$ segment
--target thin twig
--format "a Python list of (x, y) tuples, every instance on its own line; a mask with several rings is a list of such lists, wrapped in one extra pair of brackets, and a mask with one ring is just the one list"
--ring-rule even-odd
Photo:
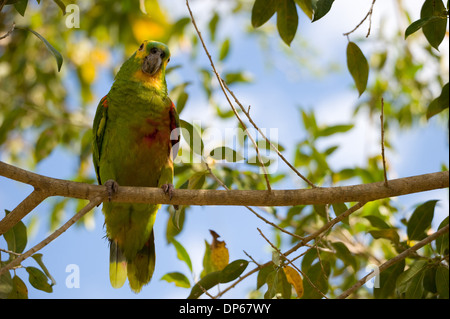
[(384, 140), (384, 100), (385, 99), (381, 98), (381, 113), (380, 117), (381, 127), (381, 152), (382, 156), (383, 168), (384, 176), (385, 186), (388, 187), (388, 183), (386, 165), (385, 155)]
[(6, 253), (11, 254), (16, 256), (20, 256), (22, 254), (18, 253), (4, 249), (0, 248), (0, 251)]
[(247, 127), (243, 121), (240, 117), (236, 109), (230, 99), (228, 95), (224, 86), (224, 83), (221, 78), (216, 68), (212, 58), (205, 44), (201, 33), (198, 28), (194, 17), (189, 5), (189, 1), (186, 0), (186, 4), (194, 27), (202, 44), (204, 50), (209, 60), (212, 67), (214, 73), (224, 94), (224, 95), (228, 102), (233, 112), (251, 141), (255, 148), (257, 155), (257, 157), (263, 171), (263, 174), (265, 178), (267, 186), (267, 189), (270, 193), (271, 189), (270, 183), (268, 177), (268, 173), (266, 168), (263, 162), (260, 154), (259, 149), (255, 141), (249, 132)]
[(315, 188), (316, 186), (308, 179), (304, 176), (283, 156), (279, 150), (265, 135), (262, 131), (256, 124), (253, 120), (250, 115), (250, 105), (246, 111), (242, 104), (237, 98), (233, 92), (229, 88), (225, 82), (223, 81), (224, 86), (226, 89), (234, 99), (236, 103), (237, 103), (244, 114), (245, 114), (249, 121), (253, 126), (266, 141), (270, 146), (277, 154), (289, 167), (292, 171), (293, 171), (302, 179), (312, 187)]
[[(430, 243), (440, 236), (444, 234), (449, 232), (449, 225), (447, 225), (421, 241), (412, 247), (404, 251), (395, 257), (387, 261), (381, 265), (378, 269), (378, 275), (383, 271), (398, 262), (399, 262), (417, 251), (417, 250)], [(373, 277), (375, 276), (375, 272), (373, 271), (361, 279), (355, 284), (350, 288), (337, 297), (337, 299), (344, 299), (349, 296), (364, 284)]]
[(0, 3), (0, 12), (1, 12), (3, 8), (7, 1), (8, 0), (1, 0)]
[(253, 257), (244, 250), (243, 249), (244, 254), (251, 259), (253, 263), (256, 263), (254, 264), (258, 266), (259, 269), (261, 266), (261, 265), (255, 261)]
[(212, 296), (203, 286), (199, 284), (199, 287), (203, 292), (204, 293), (209, 297), (212, 299), (216, 299), (216, 297)]
[[(14, 31), (15, 27), (15, 24), (14, 21), (10, 29), (11, 30), (6, 31), (8, 32), (2, 36), (0, 36), (0, 40), (1, 40), (7, 37)], [(0, 10), (1, 12), (1, 7)]]
[(369, 37), (371, 29), (371, 23), (372, 23), (371, 19), (373, 12), (374, 5), (376, 1), (377, 0), (373, 0), (370, 9), (366, 15), (354, 29), (350, 31), (343, 34), (343, 35), (348, 37), (348, 36), (359, 28), (364, 22), (368, 17), (369, 19), (369, 25), (368, 32), (366, 36), (366, 38)]
[(0, 275), (9, 270), (17, 266), (24, 260), (32, 255), (41, 249), (46, 246), (51, 242), (58, 237), (83, 216), (90, 211), (95, 207), (101, 203), (105, 198), (103, 197), (97, 197), (92, 200), (75, 215), (71, 218), (63, 225), (55, 231), (42, 241), (24, 253), (19, 256), (2, 268), (0, 270)]

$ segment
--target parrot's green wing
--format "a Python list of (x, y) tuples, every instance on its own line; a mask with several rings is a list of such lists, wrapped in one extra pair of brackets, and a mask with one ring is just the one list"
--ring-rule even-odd
[(176, 157), (178, 153), (181, 133), (179, 130), (180, 126), (180, 123), (178, 113), (175, 106), (173, 102), (171, 102), (170, 115), (171, 134), (172, 154), (173, 161)]
[[(93, 133), (94, 137), (93, 142), (93, 160), (98, 182), (101, 186), (102, 182), (100, 176), (100, 162), (102, 147), (108, 116), (108, 100), (106, 94), (100, 101), (95, 114), (93, 126)], [(116, 241), (111, 240), (110, 243), (110, 280), (113, 287), (118, 288), (123, 285), (127, 277), (127, 264), (126, 259), (121, 250), (118, 246)]]
[(94, 137), (93, 142), (93, 160), (97, 178), (99, 184), (101, 185), (102, 183), (99, 172), (100, 168), (100, 159), (103, 139), (107, 121), (108, 115), (108, 105), (107, 96), (104, 96), (100, 101), (95, 114), (93, 126), (93, 133)]

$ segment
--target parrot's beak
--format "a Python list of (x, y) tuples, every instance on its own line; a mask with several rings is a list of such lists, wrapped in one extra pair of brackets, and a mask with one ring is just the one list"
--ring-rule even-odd
[(160, 52), (159, 48), (156, 52), (152, 52), (144, 58), (144, 61), (142, 65), (142, 71), (147, 74), (151, 75), (151, 76), (157, 73), (160, 69), (162, 65), (162, 58), (165, 56)]

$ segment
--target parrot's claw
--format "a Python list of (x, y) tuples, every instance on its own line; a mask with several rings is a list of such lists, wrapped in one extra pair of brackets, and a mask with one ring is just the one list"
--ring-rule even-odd
[(108, 198), (110, 202), (112, 197), (118, 190), (119, 186), (119, 185), (117, 182), (111, 179), (107, 181), (106, 181), (104, 185), (106, 186), (108, 194)]
[(164, 184), (160, 187), (163, 189), (164, 193), (169, 195), (169, 199), (171, 200), (173, 196), (173, 193), (175, 189), (173, 185), (171, 184)]

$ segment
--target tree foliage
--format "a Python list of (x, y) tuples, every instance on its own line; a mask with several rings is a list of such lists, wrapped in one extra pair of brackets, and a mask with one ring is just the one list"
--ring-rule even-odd
[[(78, 159), (78, 165), (70, 174), (70, 180), (95, 183), (91, 160), (91, 124), (95, 107), (104, 90), (96, 85), (113, 78), (116, 68), (146, 38), (168, 43), (174, 56), (186, 54), (198, 81), (185, 80), (180, 76), (183, 65), (175, 63), (168, 69), (170, 96), (177, 106), (181, 118), (186, 118), (195, 92), (205, 98), (216, 120), (239, 131), (244, 126), (233, 117), (238, 114), (251, 123), (250, 109), (230, 110), (203, 51), (205, 42), (224, 82), (234, 90), (257, 81), (245, 68), (235, 68), (230, 61), (237, 41), (233, 30), (258, 39), (261, 52), (275, 44), (283, 53), (281, 59), (295, 62), (304, 20), (312, 22), (311, 29), (333, 11), (333, 0), (236, 0), (203, 13), (201, 30), (205, 40), (199, 39), (187, 9), (180, 9), (181, 14), (172, 14), (163, 1), (66, 1), (0, 0), (0, 149), (3, 161), (33, 169), (57, 150), (63, 149)], [(213, 240), (205, 240), (202, 273), (195, 279), (190, 253), (176, 238), (182, 232), (190, 232), (183, 227), (191, 206), (166, 207), (169, 216), (166, 232), (167, 242), (174, 246), (178, 259), (190, 270), (187, 275), (181, 271), (169, 272), (160, 279), (186, 291), (187, 298), (198, 298), (218, 285), (228, 287), (233, 280), (238, 284), (252, 273), (257, 273), (257, 281), (250, 296), (269, 298), (334, 298), (352, 287), (370, 266), (394, 258), (429, 236), (434, 222), (441, 229), (448, 225), (448, 218), (436, 221), (435, 210), (438, 200), (417, 201), (417, 207), (404, 208), (390, 197), (368, 203), (330, 229), (325, 231), (291, 255), (282, 252), (280, 247), (300, 245), (303, 239), (353, 207), (356, 203), (298, 206), (283, 208), (267, 208), (273, 228), (272, 241), (266, 238), (273, 251), (263, 265), (249, 259), (231, 258), (225, 243), (212, 231)], [(382, 131), (398, 129), (408, 130), (425, 125), (448, 123), (449, 90), (447, 69), (441, 66), (446, 56), (439, 51), (448, 33), (449, 4), (439, 0), (424, 0), (418, 21), (411, 21), (410, 14), (399, 1), (398, 13), (406, 24), (388, 35), (384, 26), (371, 33), (372, 15), (378, 4), (374, 0), (367, 13), (348, 10), (349, 14), (362, 16), (362, 22), (341, 38), (349, 43), (345, 52), (347, 75), (352, 78), (359, 98), (354, 108), (354, 116), (364, 114), (368, 123), (376, 121), (383, 106), (384, 120)], [(259, 173), (262, 166), (269, 170), (277, 153), (262, 137), (252, 145), (247, 135), (238, 136), (236, 145), (220, 145), (208, 150), (203, 140), (205, 131), (210, 127), (181, 120), (184, 141), (180, 163), (175, 166), (175, 187), (179, 189), (241, 189), (264, 190), (269, 186), (286, 185), (295, 173), (278, 169), (266, 176)], [(299, 124), (304, 133), (292, 146), (279, 141), (275, 146), (282, 154), (287, 149), (292, 155), (289, 161), (316, 186), (332, 186), (383, 181), (387, 169), (382, 155), (369, 156), (363, 165), (337, 168), (329, 163), (340, 146), (322, 142), (351, 133), (356, 123), (350, 118), (348, 122), (332, 125), (322, 124), (314, 109), (301, 109), (298, 114)], [(447, 232), (419, 251), (415, 251), (382, 272), (379, 277), (379, 286), (372, 290), (362, 288), (354, 292), (353, 298), (448, 298), (449, 283), (448, 268), (449, 241)], [(37, 267), (29, 266), (5, 272), (0, 278), (0, 298), (27, 298), (29, 286), (50, 293), (55, 282), (44, 263), (42, 254), (33, 254)], [(2, 267), (22, 253), (27, 245), (27, 226), (20, 222), (3, 235)], [(51, 204), (50, 227), (54, 231), (63, 221), (61, 212), (73, 201), (62, 197)], [(232, 29), (224, 25), (229, 14), (240, 24)], [(367, 38), (355, 37), (355, 30), (368, 27)], [(384, 145), (391, 149), (395, 136), (386, 134)], [(74, 27), (77, 9), (81, 18), (80, 27)], [(271, 64), (274, 54), (268, 53), (263, 63)], [(94, 217), (88, 214), (82, 218), (86, 224)], [(84, 201), (77, 201), (78, 209), (84, 205)], [(301, 187), (311, 186), (303, 179)], [(227, 293), (225, 287), (216, 297)]]

